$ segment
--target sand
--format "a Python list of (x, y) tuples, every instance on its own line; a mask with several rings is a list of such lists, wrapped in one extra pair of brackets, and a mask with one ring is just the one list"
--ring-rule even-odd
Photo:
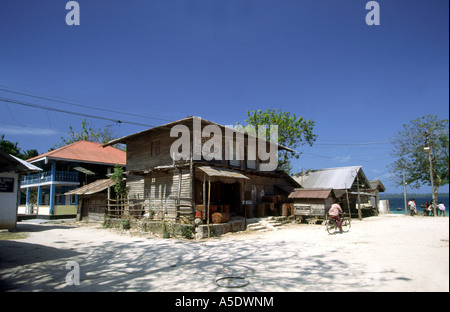
[[(67, 224), (39, 224), (28, 222), (18, 223), (18, 230), (30, 234), (25, 238), (10, 240), (0, 240), (0, 290), (5, 291), (165, 291), (182, 292), (186, 291), (203, 292), (238, 291), (259, 292), (378, 291), (408, 292), (421, 291), (449, 291), (449, 218), (395, 215), (391, 214), (357, 220), (353, 220), (350, 232), (330, 236), (322, 225), (288, 224), (278, 231), (225, 234), (218, 238), (200, 241), (158, 238), (147, 234), (135, 236), (108, 229), (102, 229), (97, 223), (78, 226)], [(76, 272), (65, 266), (71, 260), (79, 264), (80, 285), (67, 285), (65, 276)], [(236, 289), (223, 286), (241, 286)]]

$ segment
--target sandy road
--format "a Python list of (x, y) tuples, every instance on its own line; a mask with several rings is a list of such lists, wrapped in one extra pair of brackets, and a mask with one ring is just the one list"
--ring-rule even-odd
[[(449, 218), (413, 217), (398, 215), (386, 215), (352, 222), (350, 233), (328, 235), (322, 225), (291, 224), (279, 231), (229, 234), (211, 240), (195, 241), (157, 238), (148, 236), (132, 236), (94, 226), (69, 226), (61, 224), (42, 224), (18, 223), (18, 230), (30, 232), (28, 238), (0, 241), (0, 291), (207, 291), (291, 292), (305, 291), (449, 291)], [(216, 279), (234, 275), (249, 283), (245, 287), (233, 289), (217, 286)], [(65, 267), (69, 261), (76, 261), (80, 268), (80, 285), (66, 285), (66, 275), (71, 271)]]

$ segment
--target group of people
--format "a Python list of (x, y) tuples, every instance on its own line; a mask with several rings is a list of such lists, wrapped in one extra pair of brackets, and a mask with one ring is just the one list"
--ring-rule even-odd
[[(423, 215), (426, 216), (433, 216), (434, 212), (432, 202), (425, 201), (427, 202), (423, 205), (420, 206), (423, 208)], [(408, 202), (408, 206), (410, 210), (410, 215), (413, 216), (417, 214), (417, 208), (414, 197)], [(436, 212), (437, 216), (441, 216), (439, 215), (445, 216), (446, 214), (445, 212), (446, 208), (445, 206), (441, 201), (437, 206)]]

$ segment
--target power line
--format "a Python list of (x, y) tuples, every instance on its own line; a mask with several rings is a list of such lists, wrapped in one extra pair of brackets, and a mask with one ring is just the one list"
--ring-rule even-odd
[(392, 140), (389, 139), (380, 141), (369, 141), (365, 140), (347, 139), (323, 139), (319, 137), (318, 141), (323, 142), (334, 142), (332, 143), (316, 143), (313, 145), (322, 145), (326, 146), (330, 145), (331, 146), (336, 145), (340, 146), (345, 145), (345, 146), (356, 145), (378, 145), (391, 144)]
[[(87, 108), (100, 111), (115, 113), (136, 117), (159, 120), (164, 121), (172, 121), (170, 120), (161, 118), (135, 114), (116, 110), (96, 107), (91, 106), (82, 104), (79, 104), (63, 100), (53, 99), (47, 97), (29, 94), (24, 92), (31, 92), (29, 91), (22, 90), (18, 89), (14, 89), (20, 91), (14, 91), (2, 88), (0, 88), (0, 91), (2, 91), (16, 94), (31, 97), (54, 102), (80, 107)], [(59, 97), (52, 96), (51, 97), (57, 98)], [(18, 92), (21, 91), (23, 92)]]
[[(321, 155), (309, 152), (305, 152), (305, 151), (301, 153), (317, 157), (328, 159), (337, 160), (337, 161), (341, 160), (347, 156), (329, 156)], [(369, 158), (365, 159), (356, 158), (350, 157), (352, 158), (348, 160), (356, 161), (367, 162), (372, 162), (387, 159), (392, 159), (391, 155), (387, 157), (383, 157), (372, 159)], [(361, 156), (362, 155), (358, 155), (357, 157)]]
[(88, 114), (75, 112), (56, 108), (46, 106), (42, 105), (25, 102), (12, 99), (11, 99), (0, 97), (0, 101), (2, 101), (6, 103), (10, 103), (25, 106), (31, 107), (39, 109), (47, 110), (74, 115), (86, 117), (105, 120), (120, 124), (124, 123), (129, 124), (147, 127), (151, 128), (156, 127), (155, 125), (151, 125), (134, 122), (110, 118)]

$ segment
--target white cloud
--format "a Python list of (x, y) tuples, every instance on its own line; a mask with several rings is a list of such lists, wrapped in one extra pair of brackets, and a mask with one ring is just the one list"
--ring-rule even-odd
[(9, 126), (0, 126), (0, 133), (4, 134), (13, 135), (22, 135), (43, 136), (51, 136), (60, 134), (61, 132), (57, 130), (53, 129), (37, 128), (31, 127)]
[(351, 160), (351, 156), (347, 155), (348, 156), (337, 156), (333, 158), (335, 160), (339, 162), (347, 162)]

